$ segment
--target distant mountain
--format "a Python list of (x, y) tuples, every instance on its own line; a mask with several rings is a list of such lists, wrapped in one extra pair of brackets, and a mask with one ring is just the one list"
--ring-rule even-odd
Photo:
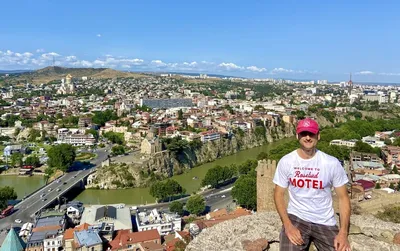
[(21, 73), (29, 72), (32, 70), (0, 70), (0, 74), (6, 74)]
[(70, 68), (55, 66), (45, 67), (45, 68), (33, 71), (20, 74), (15, 80), (20, 81), (27, 81), (35, 84), (46, 83), (56, 80), (60, 80), (69, 74), (74, 78), (89, 77), (101, 79), (104, 78), (129, 77), (144, 77), (146, 76), (139, 73), (124, 72), (106, 68)]

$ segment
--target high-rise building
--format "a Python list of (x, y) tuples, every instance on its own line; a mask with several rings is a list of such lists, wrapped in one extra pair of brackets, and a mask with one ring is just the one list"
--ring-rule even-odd
[(350, 72), (350, 80), (349, 80), (347, 85), (348, 91), (348, 95), (352, 95), (351, 94), (353, 88), (352, 75)]

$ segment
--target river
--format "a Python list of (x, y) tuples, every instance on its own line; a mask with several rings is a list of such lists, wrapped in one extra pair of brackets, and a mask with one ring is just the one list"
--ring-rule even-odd
[[(255, 159), (260, 152), (267, 152), (272, 148), (283, 143), (293, 140), (292, 137), (258, 147), (242, 151), (232, 155), (221, 158), (209, 163), (204, 164), (189, 170), (186, 173), (172, 177), (172, 178), (180, 183), (186, 190), (189, 195), (200, 188), (200, 184), (208, 169), (217, 165), (226, 166), (224, 165), (238, 164), (242, 163), (249, 159)], [(76, 197), (76, 199), (86, 204), (102, 204), (123, 203), (131, 205), (132, 204), (145, 204), (155, 202), (154, 198), (150, 196), (148, 188), (132, 188), (134, 189), (114, 190), (106, 190), (86, 189)], [(12, 176), (0, 176), (0, 186), (8, 185), (14, 187), (18, 195), (18, 198), (21, 198), (27, 194), (43, 185), (44, 181), (43, 177), (39, 176), (26, 177)]]

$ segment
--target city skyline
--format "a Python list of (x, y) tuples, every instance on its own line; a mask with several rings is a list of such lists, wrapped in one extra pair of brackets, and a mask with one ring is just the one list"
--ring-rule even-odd
[(127, 1), (111, 4), (101, 1), (80, 3), (73, 1), (66, 3), (55, 3), (40, 1), (33, 3), (24, 1), (20, 3), (7, 2), (3, 4), (3, 9), (18, 10), (18, 15), (12, 11), (5, 11), (0, 18), (3, 25), (0, 30), (0, 70), (12, 70), (37, 69), (53, 65), (69, 67), (106, 67), (120, 70), (137, 71), (185, 72), (215, 74), (256, 78), (321, 79), (332, 81), (347, 81), (351, 71), (355, 82), (400, 82), (400, 71), (396, 59), (400, 54), (396, 48), (400, 38), (392, 32), (400, 20), (396, 12), (399, 3), (392, 1), (384, 5), (371, 1), (323, 4), (316, 1), (284, 3), (250, 1), (243, 3), (238, 1), (189, 3), (181, 1), (166, 3), (151, 1), (144, 3), (131, 3)]

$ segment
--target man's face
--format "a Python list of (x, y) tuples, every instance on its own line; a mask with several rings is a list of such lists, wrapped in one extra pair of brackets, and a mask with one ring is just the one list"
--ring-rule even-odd
[(310, 150), (316, 147), (317, 143), (318, 142), (320, 138), (320, 134), (314, 134), (310, 132), (305, 131), (298, 134), (297, 133), (297, 138), (302, 148), (306, 150)]

